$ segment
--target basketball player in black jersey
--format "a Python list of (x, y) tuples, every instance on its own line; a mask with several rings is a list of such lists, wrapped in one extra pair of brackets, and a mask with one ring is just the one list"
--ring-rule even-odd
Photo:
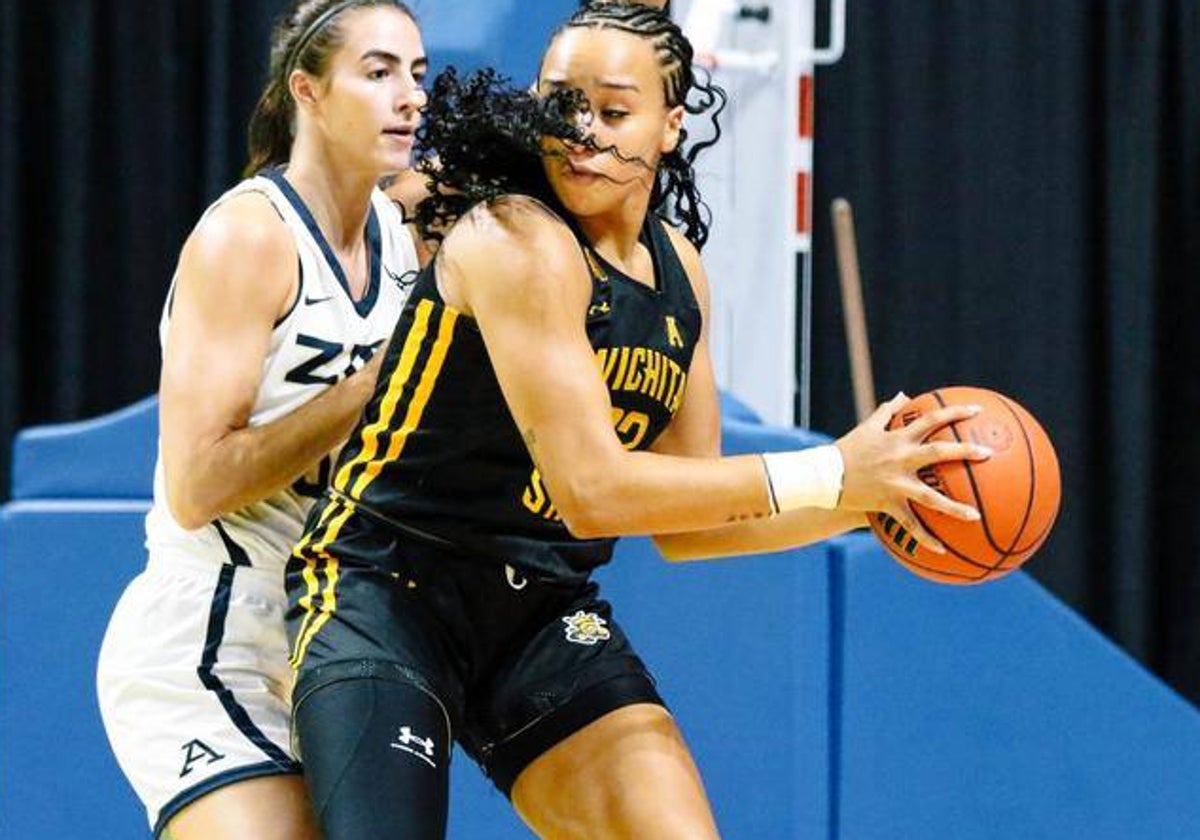
[[(706, 335), (708, 287), (696, 248), (708, 234), (682, 141), (690, 94), (712, 103), (721, 97), (692, 76), (690, 44), (662, 12), (627, 3), (587, 3), (555, 34), (541, 65), (537, 96), (503, 88), (486, 72), (463, 82), (449, 72), (435, 82), (426, 119), (426, 141), (440, 156), (435, 195), (420, 207), (426, 222), (456, 220), (433, 263), (421, 273), (390, 345), (374, 396), (336, 464), (328, 496), (314, 510), (288, 569), (289, 635), (296, 669), (294, 729), (325, 838), (442, 838), (445, 833), (449, 750), (456, 739), (543, 838), (714, 838), (716, 827), (697, 770), (645, 667), (590, 578), (622, 534), (650, 534), (672, 560), (774, 550), (822, 539), (863, 523), (864, 511), (885, 510), (937, 546), (911, 517), (908, 499), (968, 520), (978, 514), (929, 490), (915, 473), (936, 460), (986, 458), (987, 451), (965, 444), (920, 444), (932, 428), (971, 415), (968, 408), (945, 409), (896, 432), (884, 429), (899, 397), (829, 448), (761, 456), (719, 457), (718, 405)], [(671, 212), (683, 232), (662, 221)]]

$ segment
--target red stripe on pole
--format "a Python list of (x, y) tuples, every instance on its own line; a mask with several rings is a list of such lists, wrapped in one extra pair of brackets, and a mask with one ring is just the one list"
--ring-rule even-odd
[(811, 232), (811, 216), (809, 204), (809, 186), (810, 176), (808, 172), (801, 171), (797, 173), (797, 190), (796, 194), (797, 208), (796, 218), (797, 222), (797, 233), (803, 235)]
[(814, 123), (815, 119), (814, 106), (814, 78), (810, 75), (804, 75), (800, 77), (799, 92), (799, 137), (804, 138), (812, 138), (814, 134)]

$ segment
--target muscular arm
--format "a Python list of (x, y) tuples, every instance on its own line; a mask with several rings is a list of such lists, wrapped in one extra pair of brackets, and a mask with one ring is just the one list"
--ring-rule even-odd
[(262, 196), (238, 196), (211, 213), (190, 236), (181, 254), (160, 384), (161, 448), (171, 515), (185, 528), (200, 528), (221, 514), (243, 507), (286, 487), (347, 436), (370, 393), (378, 361), (286, 416), (263, 426), (248, 426), (275, 321), (289, 309), (297, 291), (297, 253), (288, 231)]
[(569, 230), (540, 207), (526, 200), (507, 200), (486, 208), (477, 208), (452, 231), (439, 255), (445, 299), (476, 319), (511, 413), (570, 532), (580, 537), (676, 532), (715, 527), (733, 520), (765, 516), (770, 507), (761, 461), (755, 456), (699, 458), (624, 450), (612, 426), (611, 403), (583, 325), (592, 287), (582, 255)]

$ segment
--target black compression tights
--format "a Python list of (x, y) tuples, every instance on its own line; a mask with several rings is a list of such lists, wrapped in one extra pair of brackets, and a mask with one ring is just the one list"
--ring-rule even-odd
[(443, 709), (433, 697), (414, 686), (393, 680), (369, 677), (341, 680), (319, 688), (304, 697), (294, 712), (307, 782), (325, 840), (401, 840), (443, 840), (446, 831), (450, 736)]

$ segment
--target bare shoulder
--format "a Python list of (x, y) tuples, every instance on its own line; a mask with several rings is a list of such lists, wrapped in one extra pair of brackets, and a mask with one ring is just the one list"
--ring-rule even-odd
[(448, 300), (461, 296), (465, 303), (471, 296), (472, 286), (484, 285), (495, 291), (505, 289), (533, 294), (545, 292), (590, 294), (586, 264), (575, 236), (563, 220), (541, 201), (524, 196), (506, 196), (497, 200), (476, 205), (456, 223), (446, 238), (437, 255)]
[(180, 255), (177, 284), (185, 298), (198, 301), (207, 300), (231, 310), (242, 307), (246, 314), (257, 313), (255, 317), (272, 322), (290, 307), (299, 283), (298, 254), (292, 234), (267, 198), (259, 193), (244, 193), (230, 198), (209, 212), (192, 231)]
[(694, 244), (679, 230), (665, 221), (660, 221), (667, 232), (671, 242), (692, 284), (695, 295), (703, 310), (707, 313), (709, 301), (708, 279), (700, 253)]
[(456, 239), (480, 247), (511, 250), (523, 254), (536, 255), (541, 247), (551, 249), (551, 253), (564, 249), (577, 250), (575, 238), (561, 217), (541, 201), (525, 195), (507, 195), (490, 202), (482, 202), (473, 207), (455, 226), (447, 240), (448, 247)]
[(246, 260), (272, 263), (285, 258), (294, 259), (296, 252), (295, 244), (290, 232), (266, 196), (256, 193), (249, 192), (231, 197), (209, 212), (197, 225), (189, 237), (185, 249), (206, 264), (212, 261), (228, 267), (230, 263)]

